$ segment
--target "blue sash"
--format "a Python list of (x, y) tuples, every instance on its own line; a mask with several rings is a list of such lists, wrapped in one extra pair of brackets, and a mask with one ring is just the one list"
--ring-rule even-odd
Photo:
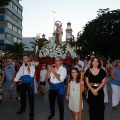
[(64, 95), (65, 94), (64, 87), (64, 82), (60, 82), (62, 83), (50, 83), (50, 90), (59, 90), (59, 94), (63, 94)]

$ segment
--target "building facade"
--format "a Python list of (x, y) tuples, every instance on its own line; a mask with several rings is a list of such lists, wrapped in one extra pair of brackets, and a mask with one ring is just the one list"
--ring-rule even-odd
[(23, 8), (19, 2), (19, 0), (12, 0), (8, 6), (2, 7), (0, 5), (0, 50), (1, 50), (5, 51), (6, 45), (9, 44), (13, 44), (15, 42), (22, 42), (22, 21), (23, 19), (22, 14)]
[(22, 44), (23, 42), (26, 46), (27, 47), (28, 47), (28, 49), (26, 48), (23, 50), (28, 51), (33, 51), (35, 49), (32, 48), (32, 44), (30, 44), (31, 42), (35, 43), (36, 38), (34, 37), (23, 37), (22, 40)]

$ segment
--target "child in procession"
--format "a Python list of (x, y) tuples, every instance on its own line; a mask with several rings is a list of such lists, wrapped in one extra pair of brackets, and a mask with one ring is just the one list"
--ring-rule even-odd
[(72, 117), (73, 115), (74, 120), (79, 120), (79, 116), (80, 106), (80, 88), (82, 85), (82, 93), (84, 90), (84, 83), (82, 79), (80, 79), (80, 77), (78, 69), (74, 67), (74, 69), (73, 67), (71, 71), (72, 77), (72, 79), (68, 85), (67, 93), (66, 98), (68, 101), (69, 99), (69, 107), (72, 112)]
[(47, 70), (46, 69), (46, 64), (43, 64), (42, 66), (42, 70), (40, 72), (40, 89), (42, 94), (44, 95), (45, 91), (46, 79)]

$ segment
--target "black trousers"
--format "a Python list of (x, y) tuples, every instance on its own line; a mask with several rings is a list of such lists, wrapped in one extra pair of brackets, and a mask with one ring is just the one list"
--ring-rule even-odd
[(21, 99), (21, 110), (25, 110), (26, 106), (26, 92), (28, 92), (29, 101), (30, 111), (29, 115), (30, 117), (34, 117), (34, 88), (31, 88), (31, 84), (29, 83), (22, 83), (21, 86), (21, 95), (20, 93)]
[(64, 95), (60, 94), (59, 95), (59, 90), (49, 90), (49, 99), (51, 114), (53, 114), (54, 116), (55, 112), (55, 102), (57, 96), (58, 107), (59, 107), (60, 120), (64, 120)]

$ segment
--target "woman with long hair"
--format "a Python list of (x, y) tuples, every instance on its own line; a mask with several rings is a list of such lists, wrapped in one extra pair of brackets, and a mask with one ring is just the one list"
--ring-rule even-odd
[(101, 65), (100, 61), (98, 57), (93, 57), (91, 61), (90, 69), (86, 70), (85, 75), (85, 77), (86, 83), (89, 89), (88, 94), (89, 107), (90, 115), (90, 120), (104, 120), (104, 112), (105, 108), (104, 103), (104, 96), (103, 87), (106, 81), (106, 74), (105, 70), (101, 69)]

